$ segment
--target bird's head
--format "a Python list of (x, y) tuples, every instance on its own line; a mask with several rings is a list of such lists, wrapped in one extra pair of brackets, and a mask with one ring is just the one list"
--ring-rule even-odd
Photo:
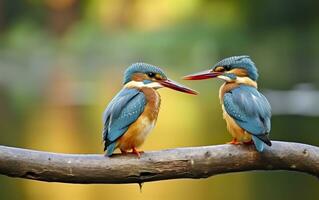
[(245, 81), (250, 80), (254, 82), (256, 82), (258, 78), (258, 72), (256, 67), (254, 63), (250, 58), (250, 57), (245, 55), (243, 56), (235, 56), (226, 58), (222, 60), (217, 63), (209, 70), (185, 76), (184, 79), (189, 80), (199, 80), (213, 78), (217, 77), (218, 78), (225, 80), (227, 82), (239, 82), (245, 80)]
[(181, 92), (192, 94), (198, 94), (197, 92), (172, 80), (169, 79), (165, 74), (163, 70), (158, 67), (149, 64), (143, 63), (136, 63), (128, 67), (124, 74), (124, 83), (126, 87), (132, 87), (139, 88), (146, 87), (150, 88), (157, 89), (164, 87), (170, 88)]

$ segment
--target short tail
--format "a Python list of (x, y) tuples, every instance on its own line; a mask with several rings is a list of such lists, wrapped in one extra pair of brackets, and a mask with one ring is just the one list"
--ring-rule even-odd
[(264, 145), (263, 141), (262, 141), (258, 138), (256, 136), (252, 136), (252, 139), (256, 148), (258, 152), (262, 152), (264, 149)]
[(106, 147), (105, 148), (107, 152), (106, 151), (106, 156), (110, 157), (113, 153), (115, 149), (116, 145), (116, 143), (114, 142), (110, 144)]
[(269, 138), (268, 139), (268, 134), (264, 134), (266, 135), (253, 135), (252, 138), (254, 142), (256, 148), (258, 152), (262, 152), (264, 149), (264, 143), (268, 145), (269, 146), (273, 145), (272, 144)]
[(106, 156), (111, 156), (113, 153), (116, 147), (116, 142), (112, 142), (106, 138), (103, 137), (104, 147), (104, 151), (106, 151), (106, 155), (105, 153)]

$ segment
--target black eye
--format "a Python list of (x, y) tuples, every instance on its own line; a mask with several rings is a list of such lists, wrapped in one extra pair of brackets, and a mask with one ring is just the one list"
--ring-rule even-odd
[(150, 78), (154, 78), (156, 74), (152, 72), (148, 72), (147, 74)]
[(231, 66), (229, 65), (225, 65), (224, 68), (227, 72), (228, 71), (231, 69)]

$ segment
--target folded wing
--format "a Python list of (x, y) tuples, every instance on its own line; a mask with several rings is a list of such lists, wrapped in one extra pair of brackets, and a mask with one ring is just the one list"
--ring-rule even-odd
[(107, 107), (104, 113), (103, 119), (104, 123), (103, 135), (104, 145), (104, 150), (107, 150), (107, 155), (111, 155), (115, 149), (115, 145), (116, 140), (122, 136), (128, 129), (131, 124), (136, 121), (138, 117), (143, 113), (146, 102), (145, 98), (144, 93), (136, 89), (132, 89), (124, 88), (114, 97)]
[(254, 142), (256, 137), (268, 145), (272, 145), (268, 137), (271, 127), (270, 119), (271, 117), (271, 108), (269, 103), (265, 97), (255, 88), (250, 86), (242, 85), (234, 89), (224, 95), (224, 106), (226, 111), (236, 122), (239, 126), (254, 136), (253, 138)]

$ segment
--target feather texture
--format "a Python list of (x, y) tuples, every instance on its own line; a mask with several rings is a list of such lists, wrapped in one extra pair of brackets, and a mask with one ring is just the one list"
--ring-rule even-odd
[(104, 113), (103, 120), (104, 122), (103, 137), (105, 148), (107, 151), (107, 155), (111, 155), (115, 148), (115, 144), (116, 140), (122, 136), (128, 129), (131, 124), (136, 121), (143, 111), (146, 103), (145, 94), (137, 89), (132, 88), (128, 89), (129, 88), (124, 88), (114, 97), (107, 107)]
[(234, 56), (226, 58), (220, 61), (213, 66), (213, 69), (220, 66), (229, 66), (231, 70), (234, 69), (245, 69), (248, 74), (249, 78), (250, 78), (255, 81), (257, 81), (259, 74), (258, 76), (258, 71), (256, 67), (254, 62), (251, 60), (249, 56), (245, 55), (241, 56)]
[[(270, 131), (271, 127), (270, 121), (271, 115), (271, 109), (269, 104), (266, 98), (254, 87), (249, 86), (245, 85), (239, 85), (239, 86), (225, 93), (223, 97), (223, 102), (225, 110), (235, 121), (239, 126), (249, 133), (257, 137), (253, 137), (254, 142), (255, 141), (259, 140), (264, 142), (269, 145), (271, 145), (271, 143), (267, 136)], [(262, 150), (263, 148), (259, 146), (259, 150)], [(258, 143), (259, 142), (255, 142), (256, 148)]]

